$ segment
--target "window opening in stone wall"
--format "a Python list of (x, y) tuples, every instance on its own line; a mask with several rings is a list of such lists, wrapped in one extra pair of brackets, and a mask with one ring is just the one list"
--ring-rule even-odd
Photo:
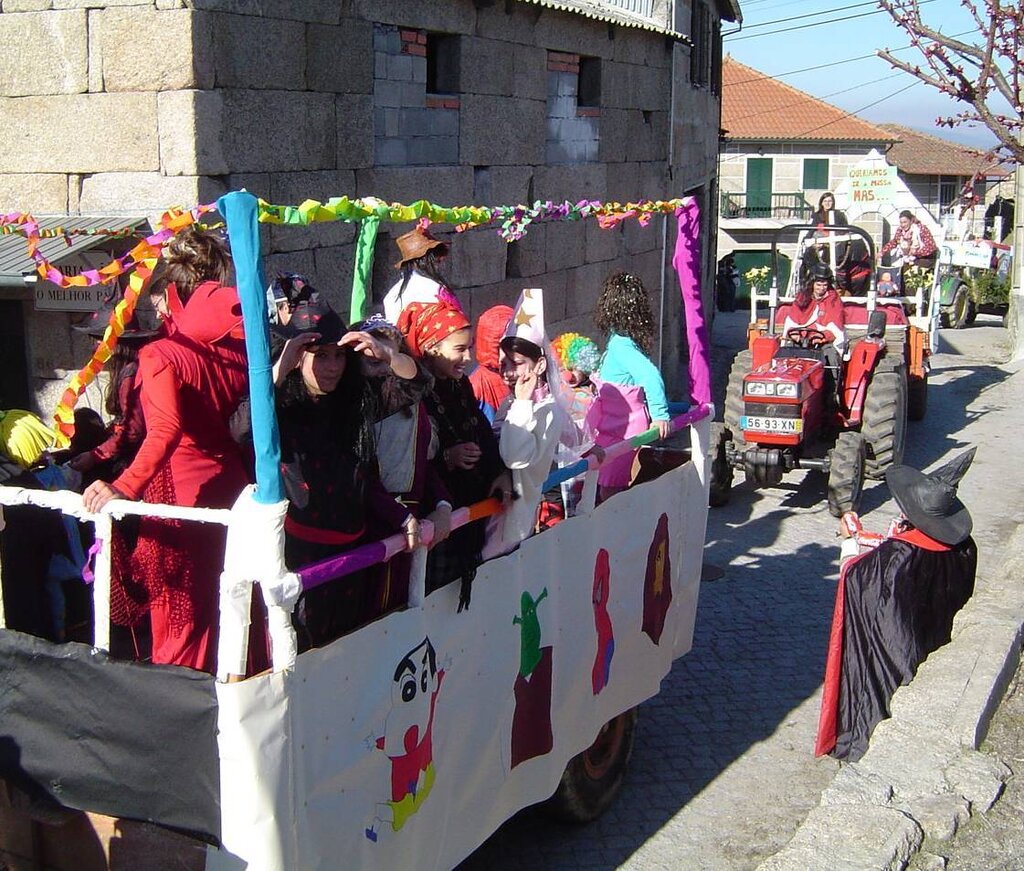
[[(424, 30), (376, 23), (374, 28), (374, 161), (377, 166), (453, 165), (459, 163), (460, 99), (457, 93), (459, 70), (459, 37), (446, 34), (431, 34)], [(448, 93), (433, 94), (431, 88), (448, 87)]]
[(427, 94), (452, 95), (460, 93), (460, 43), (458, 35), (439, 33), (426, 33)]
[(577, 108), (601, 108), (601, 72), (600, 59), (595, 57), (586, 57), (580, 56), (579, 62), (577, 101)]
[(698, 87), (706, 87), (710, 81), (712, 61), (711, 38), (712, 31), (710, 10), (703, 4), (695, 4), (691, 15), (691, 36), (690, 73), (691, 85)]
[(825, 190), (829, 188), (829, 158), (804, 158), (803, 163), (803, 190)]
[(577, 53), (549, 50), (547, 57), (548, 86), (545, 153), (547, 164), (567, 164), (591, 162), (598, 160), (600, 110), (600, 62), (598, 58), (581, 58)]

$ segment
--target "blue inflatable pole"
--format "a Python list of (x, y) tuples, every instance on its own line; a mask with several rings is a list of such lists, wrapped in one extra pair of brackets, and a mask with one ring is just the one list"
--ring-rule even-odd
[(270, 359), (269, 324), (264, 281), (261, 266), (257, 200), (252, 194), (243, 191), (225, 194), (217, 202), (218, 211), (226, 220), (238, 291), (242, 306), (248, 364), (253, 443), (255, 452), (256, 484), (255, 501), (262, 503), (276, 503), (285, 499), (280, 471), (280, 443), (274, 403), (274, 389)]

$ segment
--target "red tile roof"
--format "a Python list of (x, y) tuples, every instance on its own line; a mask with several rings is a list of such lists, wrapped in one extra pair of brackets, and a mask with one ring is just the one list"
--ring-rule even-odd
[(901, 172), (908, 174), (962, 176), (973, 176), (979, 169), (988, 177), (1004, 177), (1007, 173), (1005, 169), (996, 165), (990, 160), (983, 160), (983, 152), (919, 131), (895, 124), (881, 124), (897, 141), (886, 154), (888, 162), (898, 167)]
[(861, 141), (881, 144), (892, 141), (895, 137), (887, 131), (726, 56), (723, 61), (722, 126), (729, 140)]

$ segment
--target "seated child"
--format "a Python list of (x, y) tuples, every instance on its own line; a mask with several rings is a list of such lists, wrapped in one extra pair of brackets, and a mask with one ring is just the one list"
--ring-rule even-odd
[[(608, 343), (597, 374), (598, 394), (587, 416), (587, 423), (596, 434), (596, 443), (602, 447), (611, 445), (656, 426), (662, 439), (670, 433), (670, 419), (664, 385), (660, 372), (648, 357), (653, 343), (654, 331), (653, 318), (647, 293), (639, 277), (629, 273), (617, 272), (607, 278), (597, 303), (595, 322), (598, 328), (609, 336)], [(599, 499), (603, 500), (629, 486), (635, 449), (602, 464), (599, 474)]]
[(511, 399), (500, 428), (499, 448), (502, 460), (512, 473), (514, 501), (491, 525), (485, 556), (490, 557), (509, 551), (537, 530), (537, 512), (543, 493), (543, 484), (551, 472), (556, 450), (565, 427), (571, 425), (547, 384), (548, 362), (543, 349), (547, 344), (543, 329), (543, 306), (540, 288), (523, 291), (515, 318), (508, 325), (507, 333), (500, 343), (502, 374), (511, 392)]
[[(415, 302), (404, 308), (397, 323), (412, 354), (423, 363), (435, 380), (425, 402), (439, 439), (439, 452), (433, 463), (451, 496), (452, 505), (458, 508), (481, 501), (496, 491), (507, 499), (511, 492), (511, 481), (499, 455), (497, 441), (465, 376), (465, 370), (469, 364), (472, 335), (469, 322), (464, 313), (445, 298), (435, 303)], [(481, 558), (484, 531), (482, 522), (474, 522), (454, 531), (448, 539), (431, 551), (428, 561), (427, 592), (458, 578), (462, 578), (459, 611), (469, 606), (471, 582)]]

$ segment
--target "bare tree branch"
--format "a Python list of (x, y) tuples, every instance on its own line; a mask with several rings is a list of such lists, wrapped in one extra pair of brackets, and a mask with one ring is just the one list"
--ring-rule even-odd
[[(1024, 9), (1020, 3), (1011, 1), (1006, 5), (1000, 0), (961, 0), (961, 4), (971, 15), (978, 29), (980, 38), (977, 44), (963, 41), (946, 35), (922, 21), (919, 0), (880, 0), (879, 5), (910, 38), (911, 44), (921, 53), (923, 65), (900, 60), (886, 49), (876, 53), (891, 65), (967, 106), (972, 110), (937, 120), (938, 125), (953, 127), (966, 122), (981, 122), (998, 138), (1000, 154), (1019, 164), (1024, 162), (1024, 147), (1021, 143), (1021, 133), (1024, 127), (1021, 86), (1024, 63), (1021, 59), (1021, 48), (1024, 41)], [(1003, 100), (1008, 104), (1008, 112), (1001, 109)]]

